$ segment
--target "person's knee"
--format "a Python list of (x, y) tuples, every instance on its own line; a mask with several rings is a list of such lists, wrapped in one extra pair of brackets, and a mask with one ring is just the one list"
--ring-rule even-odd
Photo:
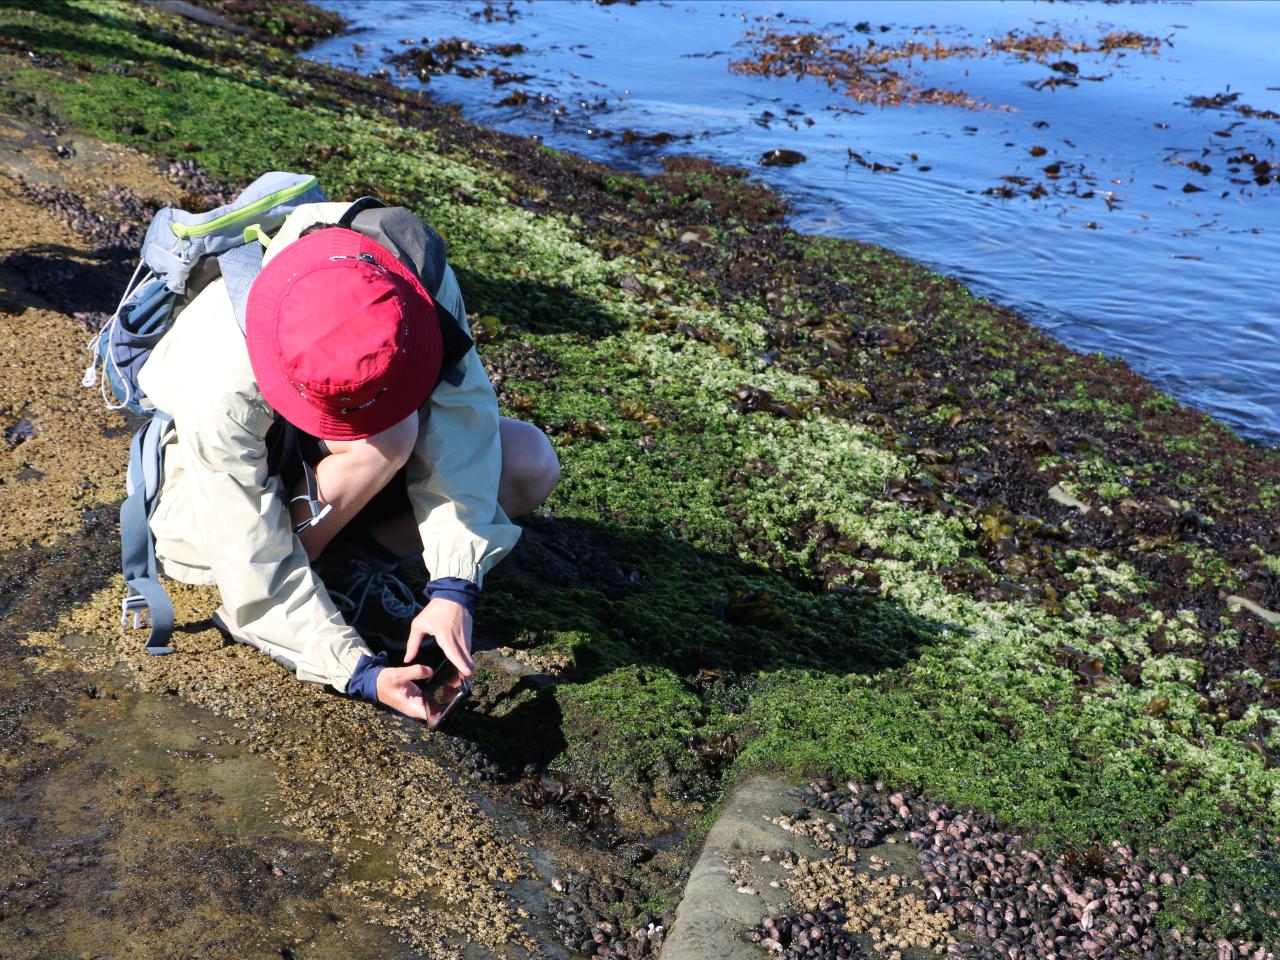
[(533, 454), (529, 459), (526, 482), (529, 498), (534, 501), (533, 510), (547, 500), (559, 482), (561, 475), (560, 461), (554, 447), (545, 433), (537, 429)]
[(503, 474), (500, 486), (500, 502), (509, 516), (519, 516), (530, 512), (545, 502), (557, 485), (561, 474), (558, 455), (546, 434), (532, 424), (504, 418), (502, 425), (503, 457)]

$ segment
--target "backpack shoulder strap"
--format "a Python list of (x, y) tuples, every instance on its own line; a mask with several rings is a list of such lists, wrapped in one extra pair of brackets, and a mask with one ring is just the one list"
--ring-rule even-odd
[(157, 276), (164, 278), (170, 290), (183, 294), (190, 271), (207, 255), (219, 256), (229, 250), (246, 244), (246, 227), (258, 227), (267, 234), (273, 234), (292, 211), (301, 205), (325, 200), (314, 176), (272, 171), (261, 176), (242, 191), (233, 202), (205, 213), (194, 214), (169, 206), (159, 211), (148, 228), (143, 244), (143, 259)]
[(254, 240), (228, 250), (217, 256), (217, 261), (233, 310), (236, 321), (242, 335), (246, 334), (246, 308), (249, 292), (254, 280), (261, 271), (263, 258), (263, 249), (260, 243)]
[(161, 655), (173, 652), (171, 641), (174, 624), (174, 612), (171, 600), (159, 581), (154, 541), (148, 522), (158, 500), (162, 469), (164, 431), (173, 420), (158, 410), (141, 428), (132, 440), (126, 481), (128, 494), (120, 510), (122, 570), (127, 586), (126, 596), (122, 603), (121, 625), (126, 627), (131, 614), (135, 629), (142, 625), (144, 613), (149, 615), (150, 628), (145, 650), (150, 654)]
[(352, 202), (338, 220), (338, 225), (350, 229), (355, 229), (352, 224), (356, 216), (369, 209), (386, 208), (386, 204), (374, 196), (363, 196)]
[(440, 235), (420, 218), (404, 207), (389, 207), (372, 197), (363, 197), (353, 203), (339, 221), (339, 225), (352, 229), (376, 241), (389, 249), (419, 276), (428, 292), (435, 298), (443, 280), (446, 263), (446, 247)]

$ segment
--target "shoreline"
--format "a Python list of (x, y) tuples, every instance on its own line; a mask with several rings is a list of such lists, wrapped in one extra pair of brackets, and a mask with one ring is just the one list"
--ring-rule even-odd
[[(725, 787), (756, 767), (902, 782), (1035, 831), (1048, 849), (1121, 837), (1166, 845), (1208, 879), (1167, 908), (1171, 923), (1266, 936), (1266, 872), (1231, 881), (1245, 903), (1239, 922), (1214, 886), (1278, 810), (1276, 629), (1229, 597), (1280, 610), (1280, 458), (1166, 398), (1122, 364), (1074, 354), (1014, 315), (975, 298), (956, 283), (867, 244), (800, 235), (776, 225), (781, 202), (738, 172), (689, 157), (655, 178), (638, 178), (460, 121), (455, 111), (385, 85), (255, 47), (254, 67), (233, 41), (136, 8), (88, 6), (65, 14), (92, 39), (53, 42), (40, 13), (10, 12), (0, 71), (12, 85), (3, 110), (67, 124), (50, 144), (85, 134), (198, 163), (220, 181), (265, 162), (312, 165), (338, 196), (373, 191), (427, 213), (448, 239), (505, 413), (534, 420), (561, 444), (567, 478), (549, 516), (529, 521), (522, 547), (488, 588), (479, 630), (548, 683), (530, 688), (496, 670), (435, 762), (479, 788), (539, 809), (538, 779), (553, 774), (585, 798), (572, 809), (541, 799), (603, 870), (615, 855), (590, 849), (590, 834), (611, 829), (654, 856), (629, 870), (636, 896), (669, 897), (684, 855), (651, 842), (671, 828), (684, 835)], [(230, 650), (205, 628), (178, 656), (148, 661), (130, 635), (74, 656), (104, 667), (125, 659), (135, 681), (232, 714), (269, 736), (273, 696), (334, 726), (352, 751), (385, 723)], [(40, 586), (58, 620), (38, 642), (50, 648), (67, 630), (107, 636), (116, 600), (109, 586), (69, 605)], [(96, 407), (90, 394), (33, 419), (38, 434), (9, 448), (40, 469), (51, 424)], [(182, 118), (169, 108), (194, 56), (217, 78)], [(88, 471), (94, 504), (115, 503), (116, 439)], [(53, 285), (41, 295), (7, 279), (3, 304), (14, 316), (68, 293)], [(259, 126), (235, 125), (233, 103), (251, 89), (262, 99)], [(420, 761), (392, 751), (364, 757), (370, 777)], [(134, 208), (84, 193), (88, 208), (124, 221)], [(335, 788), (332, 754), (315, 743), (315, 772)], [(26, 503), (16, 483), (5, 482), (0, 499), (13, 516)], [(1186, 825), (1225, 817), (1219, 837), (1197, 837)], [(529, 725), (557, 732), (559, 744), (525, 743)], [(195, 625), (208, 598), (195, 590), (183, 602)], [(74, 542), (78, 509), (52, 522)], [(1235, 782), (1219, 797), (1207, 792), (1226, 769)], [(124, 25), (137, 18), (136, 37), (123, 60)], [(110, 549), (90, 565), (109, 577)], [(131, 117), (104, 115), (104, 96)], [(266, 139), (227, 140), (235, 128)], [(591, 796), (613, 807), (611, 825)]]
[[(795, 83), (726, 77), (730, 113), (699, 133), (686, 111), (663, 104), (680, 96), (668, 80), (645, 85), (657, 98), (594, 100), (573, 76), (575, 55), (520, 36), (523, 30), (574, 30), (568, 10), (529, 9), (518, 22), (476, 5), (429, 17), (432, 43), (409, 43), (404, 21), (348, 11), (359, 23), (311, 49), (305, 56), (386, 79), (462, 105), (463, 116), (637, 174), (657, 173), (660, 155), (681, 150), (747, 168), (793, 202), (792, 229), (877, 242), (942, 274), (958, 277), (975, 293), (1013, 309), (1079, 352), (1121, 356), (1181, 402), (1210, 413), (1256, 443), (1274, 446), (1277, 436), (1265, 333), (1269, 313), (1256, 265), (1270, 240), (1245, 233), (1265, 230), (1272, 189), (1246, 189), (1224, 209), (1213, 186), (1194, 196), (1150, 187), (1179, 166), (1171, 157), (1138, 166), (1130, 149), (1122, 172), (1081, 128), (1082, 112), (1105, 108), (1104, 99), (1160, 93), (1154, 77), (1162, 57), (1129, 50), (1107, 80), (1070, 93), (1033, 92), (1023, 83), (1010, 130), (998, 135), (996, 117), (980, 113), (970, 131), (962, 108), (872, 108), (855, 121), (830, 121), (850, 102), (841, 88), (824, 93), (832, 49), (809, 50), (802, 34), (790, 59), (771, 49), (762, 62), (815, 74)], [(678, 12), (597, 6), (583, 11), (584, 36), (599, 36), (587, 74), (622, 91), (628, 80), (609, 65), (615, 56), (601, 31), (629, 24), (652, 42), (670, 15), (694, 32), (681, 43), (728, 49), (735, 22), (724, 6)], [(1187, 77), (1169, 87), (1169, 103), (1139, 121), (1124, 126), (1144, 143), (1169, 121), (1168, 142), (1195, 142), (1213, 113), (1192, 108), (1179, 97)], [(1016, 97), (1008, 83), (1056, 58), (1035, 47), (1039, 55), (984, 52), (973, 64), (974, 81)], [(1035, 15), (1030, 9), (988, 10), (942, 30), (943, 56), (967, 61), (975, 51), (962, 43), (973, 29), (1003, 35), (992, 23)], [(901, 22), (880, 38), (885, 83), (915, 76), (917, 68), (950, 89), (931, 58), (909, 67), (899, 59), (914, 34)], [(1060, 9), (1045, 25), (1027, 27), (1052, 50), (1058, 28), (1088, 36), (1088, 16)], [(726, 69), (727, 56), (678, 58), (680, 75), (711, 87)], [(775, 169), (760, 163), (766, 150), (786, 145), (811, 155), (804, 165)], [(1192, 60), (1210, 36), (1203, 17), (1191, 17), (1178, 48)], [(791, 99), (785, 121), (738, 102), (772, 94)], [(1196, 229), (1210, 217), (1235, 239), (1218, 248)], [(862, 33), (848, 26), (840, 50), (856, 56)], [(1164, 22), (1179, 17), (1131, 10), (1125, 19)], [(926, 176), (892, 144), (923, 153)], [(864, 150), (898, 171), (876, 173)], [(1211, 167), (1229, 193), (1222, 156)], [(894, 22), (892, 11), (872, 7), (866, 15)], [(950, 141), (957, 151), (947, 160), (932, 152)], [(508, 55), (511, 42), (524, 39), (532, 49)], [(1251, 127), (1234, 135), (1248, 140), (1266, 134)], [(1032, 163), (1031, 145), (1054, 153)], [(773, 23), (772, 12), (754, 11), (756, 23)], [(1152, 158), (1161, 152), (1154, 140), (1139, 152)], [(1196, 291), (1227, 290), (1206, 300)], [(1199, 182), (1199, 162), (1185, 171)]]

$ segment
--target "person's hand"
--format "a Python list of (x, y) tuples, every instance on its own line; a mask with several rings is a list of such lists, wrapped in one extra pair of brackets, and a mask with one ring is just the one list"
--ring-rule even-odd
[(380, 703), (406, 716), (421, 720), (428, 720), (427, 706), (422, 689), (418, 685), (418, 681), (428, 680), (433, 672), (430, 667), (423, 664), (413, 664), (403, 667), (386, 667), (381, 669), (376, 682), (376, 693)]
[(405, 662), (412, 663), (418, 653), (424, 637), (429, 636), (434, 637), (441, 650), (457, 669), (459, 680), (469, 679), (475, 669), (470, 655), (472, 623), (472, 615), (465, 607), (454, 601), (441, 597), (432, 600), (417, 614), (410, 626)]

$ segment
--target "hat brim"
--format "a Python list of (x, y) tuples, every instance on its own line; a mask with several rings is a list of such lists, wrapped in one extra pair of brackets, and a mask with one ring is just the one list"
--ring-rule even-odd
[[(347, 228), (327, 228), (290, 243), (265, 265), (251, 287), (246, 306), (246, 342), (253, 371), (264, 400), (289, 423), (321, 440), (362, 440), (387, 430), (422, 406), (438, 382), (442, 346), (437, 312), (433, 301), (416, 274), (390, 251), (373, 240)], [(405, 284), (401, 300), (407, 327), (405, 349), (392, 362), (383, 394), (363, 408), (336, 414), (307, 400), (289, 380), (279, 351), (276, 329), (280, 304), (299, 275), (317, 262), (328, 263), (331, 257), (357, 257), (360, 253), (372, 254), (378, 263)]]

